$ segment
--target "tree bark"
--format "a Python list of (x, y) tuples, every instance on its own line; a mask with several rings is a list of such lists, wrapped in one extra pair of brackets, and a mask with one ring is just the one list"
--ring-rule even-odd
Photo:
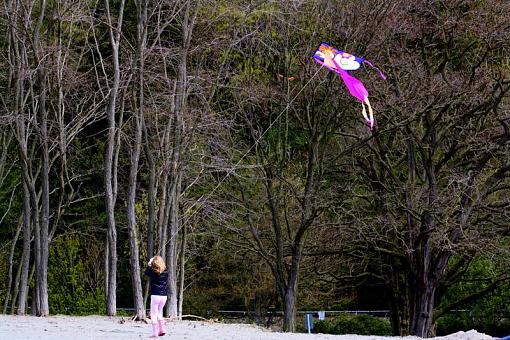
[[(149, 144), (148, 130), (144, 119), (142, 122), (145, 142), (144, 145), (144, 153), (147, 160), (149, 171), (148, 194), (147, 228), (147, 262), (154, 254), (154, 249), (155, 239), (154, 235), (156, 223), (156, 167), (152, 153)], [(147, 280), (144, 293), (144, 305), (145, 307), (149, 294), (150, 281)]]
[[(26, 303), (28, 295), (28, 282), (30, 263), (32, 224), (32, 218), (31, 195), (27, 182), (29, 179), (27, 166), (25, 162), (22, 162), (23, 184), (23, 252), (22, 256), (23, 260), (21, 264), (22, 269), (21, 274), (21, 279), (19, 293), (19, 300), (17, 314), (22, 315), (26, 314)], [(24, 123), (21, 123), (19, 127), (22, 135), (24, 135)], [(22, 149), (21, 153), (24, 154), (26, 151), (24, 143), (21, 144)]]
[(415, 295), (414, 309), (412, 312), (412, 317), (410, 330), (411, 334), (422, 337), (428, 337), (432, 322), (434, 301), (435, 285), (427, 280), (422, 280), (425, 281), (416, 287), (420, 287), (415, 290), (416, 297)]
[(285, 299), (284, 320), (284, 329), (288, 332), (295, 332), (296, 328), (296, 304), (298, 284), (299, 271), (301, 260), (301, 249), (302, 245), (300, 243), (293, 252), (291, 260), (291, 264), (288, 275), (288, 279), (286, 287)]
[(135, 208), (136, 202), (136, 193), (139, 161), (142, 141), (142, 124), (144, 112), (144, 63), (146, 43), (147, 1), (137, 1), (137, 38), (138, 42), (137, 59), (137, 79), (138, 81), (134, 87), (137, 100), (137, 109), (135, 110), (134, 119), (135, 125), (133, 143), (131, 147), (131, 162), (129, 175), (128, 194), (127, 220), (131, 253), (130, 259), (135, 313), (135, 320), (145, 320), (146, 316), (146, 310), (144, 304), (141, 279), (140, 274), (140, 265), (138, 228)]
[[(16, 75), (13, 75), (15, 79), (15, 106), (14, 111), (19, 115), (16, 120), (16, 131), (21, 162), (23, 202), (23, 248), (21, 268), (21, 273), (19, 293), (19, 299), (17, 313), (21, 315), (25, 314), (27, 309), (26, 305), (28, 294), (28, 281), (30, 261), (32, 228), (32, 196), (29, 189), (30, 181), (28, 159), (28, 150), (27, 141), (26, 122), (22, 115), (22, 111), (24, 99), (24, 91), (23, 78), (20, 76), (27, 66), (21, 64), (24, 59), (24, 49), (21, 43), (18, 47), (18, 41), (13, 41), (13, 45), (17, 46), (16, 59), (18, 62)], [(11, 26), (11, 30), (17, 26), (15, 22)]]
[(119, 7), (117, 23), (115, 27), (113, 23), (109, 0), (104, 0), (112, 52), (113, 74), (113, 80), (111, 85), (108, 105), (106, 113), (108, 121), (108, 135), (104, 163), (105, 199), (107, 218), (108, 262), (108, 276), (105, 278), (107, 282), (106, 300), (106, 311), (107, 315), (112, 316), (116, 315), (117, 261), (117, 234), (115, 218), (115, 207), (116, 187), (113, 172), (115, 172), (114, 165), (114, 149), (116, 144), (116, 121), (115, 117), (117, 100), (120, 84), (119, 47), (120, 43), (125, 1), (121, 0)]
[[(48, 270), (49, 232), (49, 173), (50, 168), (49, 159), (48, 130), (47, 93), (47, 79), (45, 63), (42, 55), (40, 37), (42, 28), (46, 13), (46, 0), (39, 0), (39, 15), (37, 24), (34, 32), (33, 45), (37, 66), (38, 100), (38, 104), (33, 107), (38, 107), (39, 125), (39, 138), (41, 145), (42, 160), (41, 177), (41, 208), (39, 222), (37, 232), (38, 237), (36, 250), (38, 253), (36, 256), (37, 265), (36, 274), (37, 297), (38, 299), (36, 315), (41, 316), (49, 316), (47, 277)], [(34, 214), (39, 214), (39, 210), (33, 210)]]
[(185, 271), (186, 251), (187, 233), (187, 229), (185, 224), (182, 225), (181, 241), (181, 245), (179, 253), (179, 275), (180, 281), (178, 295), (178, 305), (177, 314), (180, 319), (183, 314), (183, 304), (185, 285)]
[(169, 224), (170, 238), (167, 253), (167, 263), (169, 270), (169, 301), (167, 304), (167, 315), (172, 318), (178, 316), (178, 295), (177, 282), (178, 278), (177, 265), (177, 244), (180, 220), (181, 172), (181, 154), (184, 124), (183, 126), (183, 116), (187, 108), (188, 88), (188, 83), (187, 60), (190, 47), (191, 39), (196, 17), (198, 12), (199, 1), (188, 0), (186, 4), (186, 8), (183, 15), (182, 28), (182, 32), (183, 44), (178, 67), (178, 77), (176, 87), (174, 130), (173, 142), (172, 159), (169, 172), (170, 178), (170, 189), (168, 194), (170, 206), (168, 222)]
[(168, 241), (167, 257), (166, 260), (169, 274), (168, 289), (167, 316), (171, 318), (174, 318), (178, 316), (178, 311), (177, 304), (178, 300), (177, 281), (177, 251), (179, 224), (179, 201), (181, 185), (180, 184), (180, 174), (175, 174), (169, 194), (170, 213), (169, 220), (169, 231), (170, 237)]
[[(13, 293), (11, 301), (12, 301), (11, 306), (11, 314), (19, 313), (18, 312), (16, 305), (17, 306), (16, 302), (17, 302), (19, 292), (21, 284), (21, 276), (22, 270), (25, 268), (21, 265), (20, 265), (17, 270), (16, 277), (14, 282)], [(21, 264), (25, 263), (24, 262), (23, 254), (20, 261)], [(22, 312), (26, 313), (26, 310)], [(25, 300), (25, 304), (26, 306), (26, 302)]]
[(48, 113), (46, 109), (46, 84), (46, 75), (42, 70), (40, 75), (41, 97), (39, 101), (40, 108), (42, 156), (43, 161), (41, 173), (41, 202), (41, 217), (40, 240), (40, 261), (37, 270), (37, 280), (39, 292), (39, 309), (37, 316), (49, 316), (48, 291), (48, 284), (47, 280), (48, 270), (49, 240), (49, 227), (50, 203), (49, 173), (50, 169), (49, 158), (48, 135)]
[(135, 139), (131, 156), (131, 162), (129, 178), (128, 191), (127, 223), (128, 225), (129, 240), (131, 252), (130, 260), (132, 273), (131, 273), (133, 289), (135, 313), (135, 318), (138, 320), (144, 320), (146, 317), (146, 313), (143, 301), (142, 288), (140, 273), (139, 250), (138, 245), (139, 241), (135, 207), (136, 201), (136, 194), (138, 167), (141, 144), (141, 137), (142, 133), (140, 117), (136, 117)]
[(8, 282), (7, 286), (6, 293), (4, 300), (3, 314), (7, 314), (7, 311), (11, 296), (12, 285), (13, 283), (13, 279), (12, 274), (13, 276), (14, 253), (16, 248), (16, 244), (18, 241), (23, 225), (22, 221), (18, 222), (18, 226), (13, 240), (12, 243), (11, 249), (9, 253), (8, 266), (9, 264), (8, 275)]

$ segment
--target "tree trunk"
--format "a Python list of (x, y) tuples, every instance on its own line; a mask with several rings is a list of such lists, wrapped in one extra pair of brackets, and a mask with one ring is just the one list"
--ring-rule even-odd
[(28, 294), (28, 281), (30, 265), (31, 239), (31, 214), (30, 193), (24, 178), (23, 179), (23, 250), (21, 268), (21, 278), (19, 292), (19, 298), (17, 314), (22, 315), (26, 315), (26, 305)]
[(39, 297), (39, 310), (37, 313), (38, 316), (49, 316), (48, 291), (47, 281), (48, 269), (49, 239), (49, 217), (50, 213), (49, 190), (49, 158), (48, 135), (47, 127), (48, 123), (48, 114), (46, 108), (46, 85), (46, 77), (43, 71), (40, 77), (41, 92), (42, 91), (40, 100), (41, 132), (42, 157), (43, 161), (41, 173), (41, 191), (41, 217), (40, 240), (40, 261), (37, 270), (37, 282), (39, 290), (38, 299)]
[(9, 253), (9, 258), (8, 262), (9, 266), (8, 273), (8, 281), (5, 298), (4, 301), (3, 314), (7, 314), (7, 310), (11, 296), (11, 294), (13, 279), (12, 274), (13, 276), (13, 266), (14, 262), (13, 260), (17, 242), (18, 242), (19, 237), (23, 224), (21, 220), (18, 224), (14, 238), (12, 242), (11, 249)]
[(136, 194), (138, 170), (142, 139), (142, 124), (144, 112), (144, 65), (146, 38), (146, 29), (147, 1), (136, 1), (137, 11), (137, 37), (138, 41), (137, 60), (137, 82), (134, 87), (137, 100), (137, 108), (134, 115), (135, 129), (133, 145), (131, 147), (131, 159), (128, 188), (128, 196), (127, 219), (131, 253), (130, 261), (135, 313), (135, 320), (145, 320), (146, 313), (142, 291), (142, 286), (140, 274), (140, 259), (138, 243), (139, 243), (138, 230), (135, 207), (136, 203)]
[(104, 243), (105, 250), (104, 263), (104, 273), (105, 277), (104, 284), (105, 296), (108, 301), (110, 283), (109, 278), (110, 274), (110, 249), (109, 251), (110, 246), (110, 242), (109, 238), (108, 231), (107, 229), (107, 236)]
[[(154, 240), (156, 205), (156, 168), (153, 156), (149, 146), (149, 138), (147, 128), (145, 124), (145, 120), (142, 120), (142, 124), (145, 138), (144, 149), (148, 165), (149, 171), (148, 196), (147, 226), (147, 262), (154, 254)], [(145, 307), (149, 294), (150, 281), (147, 280), (144, 295), (144, 305)]]
[[(159, 239), (157, 252), (162, 258), (166, 258), (168, 237), (168, 228), (167, 228), (169, 219), (171, 203), (169, 201), (169, 187), (170, 171), (171, 173), (173, 154), (171, 157), (171, 136), (174, 128), (174, 124), (175, 119), (168, 119), (165, 129), (162, 144), (163, 154), (162, 177), (160, 187), (160, 200), (158, 215), (158, 233)], [(172, 95), (170, 102), (170, 112), (175, 113), (175, 98), (177, 95), (177, 82), (173, 82)]]
[[(33, 216), (34, 234), (34, 269), (36, 273), (36, 278), (35, 285), (33, 289), (32, 304), (32, 315), (38, 315), (41, 306), (40, 303), (41, 301), (39, 297), (40, 295), (40, 286), (38, 280), (39, 269), (38, 268), (42, 266), (41, 251), (41, 230), (40, 225), (36, 211), (40, 210), (39, 209), (35, 201), (33, 212)], [(35, 199), (32, 197), (33, 201)], [(33, 191), (33, 189), (30, 190)]]
[[(26, 104), (25, 80), (29, 80), (26, 76), (29, 68), (26, 50), (26, 36), (18, 29), (18, 25), (30, 19), (28, 15), (23, 12), (21, 5), (15, 1), (10, 1), (8, 5), (9, 33), (10, 48), (9, 52), (10, 78), (14, 80), (14, 85), (11, 90), (12, 95), (14, 99), (12, 111), (16, 114), (16, 138), (18, 142), (20, 159), (21, 159), (21, 169), (23, 192), (23, 246), (22, 261), (20, 265), (19, 301), (17, 311), (18, 314), (25, 314), (27, 309), (26, 303), (28, 296), (28, 282), (30, 259), (30, 242), (32, 234), (32, 216), (34, 207), (32, 205), (33, 196), (30, 190), (31, 184), (31, 180), (29, 172), (28, 145), (28, 133), (26, 128), (27, 122), (30, 118), (25, 114)], [(15, 296), (13, 297), (13, 307), (14, 303)]]
[(287, 289), (286, 277), (284, 270), (284, 257), (283, 253), (284, 249), (282, 228), (279, 216), (279, 205), (273, 193), (273, 177), (274, 175), (271, 167), (266, 167), (265, 172), (266, 176), (265, 185), (268, 202), (271, 214), (271, 224), (274, 232), (275, 254), (275, 259), (274, 264), (271, 265), (272, 272), (275, 279), (277, 291), (282, 301), (286, 301)]
[(159, 255), (163, 258), (166, 258), (167, 250), (168, 233), (167, 230), (168, 222), (170, 211), (170, 204), (168, 201), (168, 174), (165, 174), (160, 186), (161, 192), (160, 198), (160, 202), (158, 214), (158, 237), (159, 235), (158, 250), (155, 255)]
[[(31, 290), (32, 295), (31, 296), (32, 298), (31, 315), (36, 315), (36, 311), (38, 310), (37, 304), (39, 300), (37, 296), (38, 292), (37, 285), (35, 284), (31, 286), (33, 287)], [(33, 283), (34, 274), (36, 270), (36, 265), (37, 264), (33, 263), (30, 269), (29, 279), (28, 277), (29, 288), (31, 283)]]
[(296, 303), (298, 284), (299, 269), (301, 260), (301, 245), (298, 245), (293, 251), (291, 262), (291, 264), (288, 275), (288, 280), (286, 289), (285, 300), (284, 319), (284, 323), (283, 327), (285, 332), (295, 332), (296, 328)]
[[(38, 108), (40, 129), (39, 134), (39, 140), (41, 144), (42, 161), (41, 178), (41, 198), (40, 224), (36, 222), (36, 257), (37, 267), (36, 271), (37, 303), (37, 308), (36, 315), (41, 316), (45, 316), (49, 315), (48, 295), (47, 286), (48, 256), (49, 238), (48, 240), (49, 220), (49, 166), (48, 128), (47, 95), (47, 85), (46, 66), (41, 52), (40, 39), (41, 30), (45, 19), (46, 4), (46, 0), (39, 0), (39, 14), (38, 21), (33, 33), (33, 46), (37, 71), (38, 97), (38, 105), (33, 104), (33, 108)], [(34, 209), (33, 214), (39, 214), (39, 210)], [(35, 201), (35, 190), (31, 190)]]
[[(173, 318), (177, 317), (177, 243), (179, 227), (179, 210), (181, 190), (180, 159), (181, 140), (182, 118), (182, 112), (176, 110), (174, 121), (173, 145), (172, 156), (170, 164), (169, 179), (170, 184), (167, 201), (168, 207), (168, 213), (167, 217), (169, 234), (168, 247), (166, 250), (166, 261), (169, 275), (168, 280), (168, 301), (166, 305), (166, 313), (168, 317)], [(178, 93), (183, 93), (185, 89), (184, 85), (177, 86)], [(176, 105), (177, 110), (184, 107), (180, 104)], [(181, 100), (175, 100), (179, 103)], [(180, 98), (179, 94), (176, 98)], [(184, 71), (181, 70), (180, 74)]]
[(436, 290), (439, 284), (440, 279), (443, 274), (451, 254), (447, 251), (441, 251), (433, 250), (429, 241), (424, 245), (425, 249), (420, 251), (420, 255), (424, 257), (425, 261), (419, 270), (416, 282), (411, 282), (412, 287), (411, 290), (412, 305), (411, 306), (410, 335), (414, 335), (422, 337), (426, 337), (433, 336), (433, 316)]
[(116, 315), (116, 288), (117, 284), (116, 280), (117, 266), (117, 235), (115, 217), (114, 213), (115, 207), (116, 186), (114, 180), (115, 176), (113, 174), (114, 170), (114, 150), (116, 143), (116, 122), (115, 117), (117, 100), (120, 84), (119, 46), (120, 42), (125, 0), (121, 0), (119, 7), (117, 23), (116, 27), (113, 26), (112, 17), (110, 10), (110, 0), (104, 0), (105, 8), (109, 29), (109, 33), (112, 52), (113, 74), (113, 81), (111, 85), (109, 100), (106, 114), (108, 119), (108, 135), (104, 163), (105, 198), (107, 218), (108, 262), (108, 275), (106, 278), (108, 287), (107, 292), (106, 311), (107, 315), (112, 316)]
[[(146, 137), (145, 144), (145, 152), (149, 170), (148, 195), (147, 227), (147, 253), (148, 257), (147, 262), (154, 254), (154, 233), (155, 229), (156, 199), (156, 168), (153, 157), (148, 145), (148, 141)], [(145, 135), (147, 138), (147, 132), (145, 128)]]
[(390, 292), (390, 318), (392, 329), (394, 335), (403, 336), (409, 335), (410, 323), (410, 305), (409, 301), (410, 297), (410, 293), (408, 289), (408, 280), (406, 271), (395, 264), (390, 269), (390, 280), (389, 284)]
[(286, 332), (295, 332), (296, 327), (295, 326), (296, 312), (295, 308), (296, 298), (296, 290), (290, 287), (286, 290), (285, 301), (284, 317), (283, 330)]
[(167, 259), (166, 258), (169, 276), (168, 289), (167, 316), (171, 318), (174, 318), (178, 316), (177, 307), (178, 294), (177, 289), (177, 245), (179, 226), (179, 201), (181, 185), (180, 184), (180, 174), (175, 174), (174, 180), (170, 189), (169, 198), (170, 209), (169, 224), (170, 237), (168, 242)]
[(129, 178), (128, 191), (127, 223), (128, 227), (129, 239), (131, 254), (130, 258), (131, 268), (131, 273), (133, 289), (135, 316), (135, 320), (144, 320), (146, 317), (146, 312), (143, 301), (142, 288), (140, 273), (139, 252), (138, 243), (139, 241), (135, 207), (136, 201), (136, 194), (138, 167), (141, 144), (141, 137), (142, 133), (140, 117), (136, 117), (136, 126), (135, 139), (131, 156), (131, 162)]
[[(107, 234), (108, 250), (106, 254), (108, 263), (107, 269), (108, 275), (106, 278), (107, 282), (106, 299), (107, 309), (106, 313), (110, 316), (116, 315), (116, 282), (117, 260), (117, 251), (116, 247), (117, 241), (117, 234), (115, 222), (114, 207), (114, 195), (112, 183), (112, 161), (114, 149), (115, 137), (115, 109), (114, 98), (111, 98), (108, 110), (108, 127), (109, 125), (107, 147), (105, 156), (104, 167), (105, 197), (107, 220)], [(111, 97), (115, 96), (112, 91)]]
[(413, 317), (411, 321), (411, 334), (417, 336), (426, 338), (430, 335), (429, 332), (431, 328), (433, 315), (434, 299), (435, 286), (428, 282), (423, 282), (419, 289), (417, 289), (415, 300), (415, 304), (413, 312)]
[(177, 313), (180, 318), (183, 314), (183, 300), (184, 296), (185, 276), (185, 261), (186, 257), (185, 254), (186, 250), (187, 234), (187, 229), (185, 224), (182, 225), (181, 241), (181, 245), (179, 255), (179, 276), (180, 280), (178, 298), (178, 308)]
[(183, 15), (182, 30), (183, 45), (178, 67), (178, 77), (176, 86), (174, 130), (173, 142), (172, 159), (170, 171), (170, 180), (171, 184), (169, 194), (170, 212), (169, 210), (170, 236), (167, 258), (167, 264), (169, 268), (169, 303), (167, 303), (167, 315), (174, 318), (178, 315), (177, 266), (177, 242), (180, 220), (179, 211), (181, 191), (181, 153), (184, 123), (183, 125), (183, 117), (187, 108), (188, 88), (187, 58), (196, 17), (198, 12), (198, 1), (196, 1), (192, 8), (192, 0), (188, 0), (186, 4), (186, 9)]
[[(13, 293), (11, 301), (12, 301), (11, 306), (11, 314), (13, 314), (17, 313), (16, 302), (18, 298), (19, 291), (21, 284), (21, 276), (22, 270), (25, 268), (22, 266), (18, 266), (18, 271), (17, 269), (16, 277), (14, 282)], [(24, 259), (23, 254), (20, 260), (20, 263), (24, 263)], [(22, 312), (26, 313), (26, 310)], [(25, 300), (25, 304), (26, 306), (26, 302)]]

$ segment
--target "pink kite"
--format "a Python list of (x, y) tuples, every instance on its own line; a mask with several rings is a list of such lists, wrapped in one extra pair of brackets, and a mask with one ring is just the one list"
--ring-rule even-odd
[[(370, 129), (372, 129), (375, 123), (371, 106), (368, 97), (368, 92), (362, 82), (358, 79), (350, 75), (348, 71), (354, 71), (359, 69), (363, 63), (365, 63), (378, 71), (383, 79), (386, 79), (386, 76), (370, 62), (367, 60), (340, 50), (325, 43), (321, 43), (314, 55), (314, 59), (320, 64), (339, 74), (347, 87), (350, 94), (362, 102), (362, 114)], [(365, 107), (365, 103), (368, 108), (368, 115)]]

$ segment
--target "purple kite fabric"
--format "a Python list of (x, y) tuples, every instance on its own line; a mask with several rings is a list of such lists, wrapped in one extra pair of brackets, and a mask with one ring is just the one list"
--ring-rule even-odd
[(359, 100), (363, 102), (364, 102), (367, 97), (368, 99), (368, 92), (361, 81), (358, 79), (352, 76), (346, 71), (340, 68), (338, 71), (341, 77), (348, 89), (351, 95), (355, 97)]
[[(349, 71), (355, 71), (359, 69), (363, 63), (368, 65), (378, 71), (382, 78), (386, 80), (386, 76), (380, 70), (367, 60), (338, 49), (323, 42), (316, 51), (313, 57), (315, 61), (327, 68), (339, 74), (351, 95), (361, 101), (362, 105), (362, 114), (370, 129), (372, 129), (375, 123), (372, 108), (368, 99), (368, 92), (362, 82), (358, 79), (349, 74)], [(366, 105), (368, 109), (368, 115), (365, 106)]]

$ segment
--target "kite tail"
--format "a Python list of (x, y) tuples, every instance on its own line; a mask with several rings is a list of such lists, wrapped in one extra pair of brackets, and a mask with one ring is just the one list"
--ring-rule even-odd
[(387, 77), (386, 76), (382, 71), (371, 62), (370, 61), (365, 59), (363, 62), (367, 64), (372, 68), (379, 72), (379, 73), (382, 78), (382, 79), (386, 80)]
[(365, 121), (369, 122), (369, 118), (368, 118), (365, 106), (362, 101), (362, 114), (365, 120)]
[[(371, 131), (372, 129), (375, 121), (374, 120), (373, 111), (370, 103), (368, 97), (362, 102), (362, 114), (363, 116), (370, 128)], [(368, 114), (367, 116), (367, 111), (365, 107), (365, 103), (367, 105), (368, 109)]]

